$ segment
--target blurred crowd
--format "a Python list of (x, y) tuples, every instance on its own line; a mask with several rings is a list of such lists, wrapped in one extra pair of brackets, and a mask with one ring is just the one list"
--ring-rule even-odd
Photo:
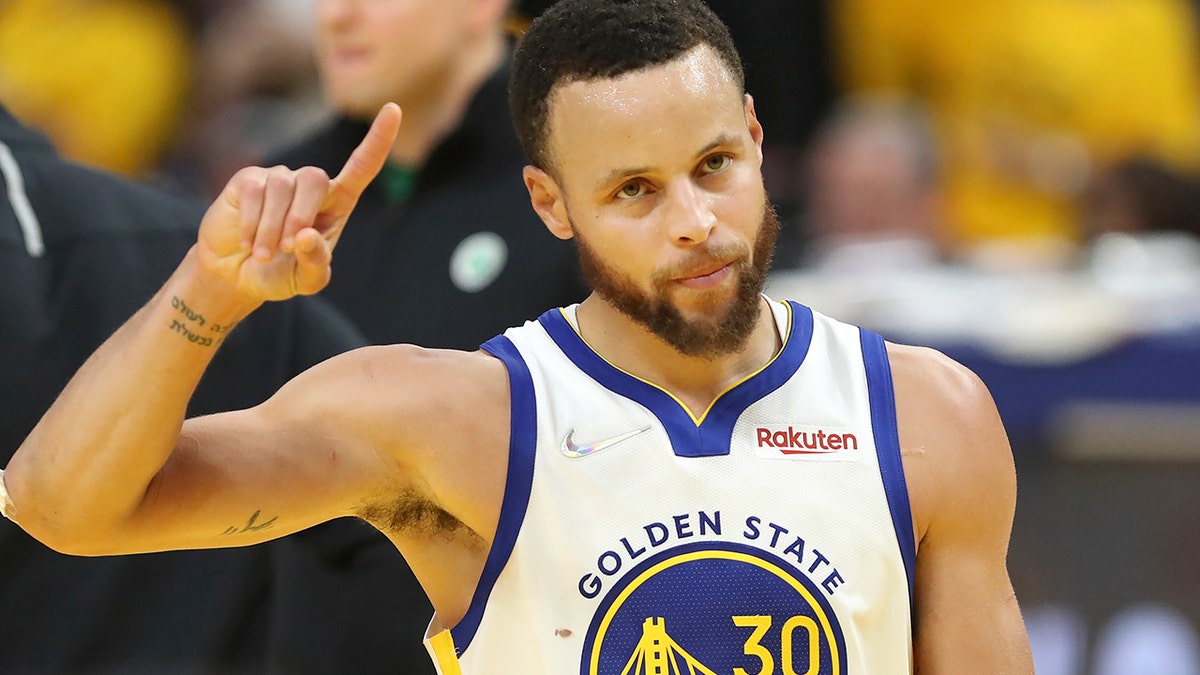
[[(1003, 359), (1024, 364), (1063, 364), (1093, 356), (1134, 337), (1200, 332), (1200, 6), (1195, 0), (1010, 0), (980, 3), (939, 0), (707, 0), (729, 26), (743, 54), (747, 83), (765, 130), (764, 175), (784, 225), (768, 291), (899, 339), (934, 345), (974, 344)], [(28, 126), (42, 131), (67, 158), (201, 199), (210, 198), (241, 166), (266, 161), (324, 162), (337, 169), (342, 137), (357, 138), (356, 115), (380, 103), (371, 92), (338, 92), (319, 54), (322, 40), (351, 29), (346, 8), (385, 0), (5, 0), (0, 3), (0, 103)], [(413, 94), (410, 123), (429, 132), (425, 141), (399, 148), (378, 192), (364, 196), (361, 231), (375, 234), (344, 246), (353, 260), (326, 294), (370, 342), (415, 341), (465, 347), (530, 314), (506, 283), (538, 288), (521, 299), (538, 307), (573, 300), (550, 295), (568, 274), (569, 250), (513, 234), (533, 221), (511, 148), (489, 145), (500, 116), (468, 107), (465, 99), (503, 98), (487, 44), (480, 42), (481, 70), (454, 104), (469, 133), (438, 128), (433, 94)], [(369, 564), (392, 576), (395, 551), (380, 542), (359, 543), (362, 532), (327, 532), (287, 545), (304, 549), (271, 577), (293, 579), (300, 592), (274, 603), (296, 616), (326, 587), (342, 589)], [(1043, 612), (1031, 626), (1032, 636), (1048, 672), (1071, 673), (1078, 630), (1071, 621)], [(335, 647), (293, 638), (286, 672), (322, 672), (317, 653), (340, 657), (380, 641), (367, 632)], [(343, 616), (369, 613), (371, 598), (387, 613), (401, 601), (366, 586), (336, 608), (320, 607), (330, 626), (302, 626), (297, 635), (336, 634)], [(481, 233), (444, 234), (456, 248), (409, 236), (451, 221), (470, 221), (483, 202), (497, 205), (487, 216), (510, 223)], [(446, 290), (425, 288), (424, 266), (379, 256), (394, 249), (421, 259), (448, 258)], [(512, 37), (553, 0), (516, 0), (504, 22)], [(428, 336), (381, 323), (378, 307), (353, 304), (385, 298), (394, 321), (424, 317)], [(394, 295), (417, 285), (437, 297), (462, 292), (438, 317), (434, 303)], [(1185, 634), (1181, 674), (1200, 671), (1200, 650), (1191, 631)], [(534, 284), (518, 272), (540, 260), (548, 279)], [(381, 270), (406, 270), (419, 276), (381, 281)], [(410, 70), (438, 73), (438, 64), (421, 63)], [(416, 44), (398, 60), (435, 45)], [(404, 222), (400, 235), (383, 227)], [(420, 42), (418, 31), (397, 39)], [(480, 318), (466, 331), (463, 317)]]
[[(1001, 3), (956, 3), (945, 0), (711, 1), (744, 49), (748, 84), (766, 128), (767, 186), (787, 224), (771, 292), (799, 297), (832, 314), (910, 339), (981, 342), (1017, 359), (1052, 360), (1091, 354), (1129, 335), (1200, 324), (1200, 53), (1195, 5), (1187, 0), (1120, 0), (1094, 4), (1072, 0), (1013, 0)], [(213, 194), (235, 170), (300, 137), (330, 115), (319, 85), (313, 26), (320, 19), (316, 0), (10, 0), (0, 5), (0, 97), (18, 117), (44, 130), (68, 157), (204, 195)], [(548, 1), (518, 1), (508, 24), (514, 33)]]

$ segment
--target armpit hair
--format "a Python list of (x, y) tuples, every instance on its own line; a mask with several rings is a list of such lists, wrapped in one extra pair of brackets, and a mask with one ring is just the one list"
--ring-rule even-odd
[(414, 490), (409, 489), (385, 498), (378, 499), (360, 508), (357, 515), (382, 531), (421, 537), (438, 536), (449, 537), (461, 529), (467, 529), (465, 524), (445, 510)]

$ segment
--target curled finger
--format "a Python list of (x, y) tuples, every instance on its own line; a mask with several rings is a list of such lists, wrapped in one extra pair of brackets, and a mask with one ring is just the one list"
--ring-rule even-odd
[(277, 250), (284, 227), (284, 221), (292, 203), (295, 191), (295, 180), (294, 173), (284, 167), (274, 167), (266, 173), (265, 190), (261, 215), (258, 221), (254, 238), (253, 251), (254, 258), (264, 261), (270, 260)]
[(248, 251), (252, 250), (258, 223), (261, 217), (265, 192), (266, 173), (258, 169), (246, 169), (235, 176), (236, 186), (234, 191), (238, 212), (238, 235), (240, 246), (243, 250)]
[(310, 166), (297, 170), (294, 175), (295, 186), (293, 198), (285, 218), (280, 245), (281, 250), (289, 252), (295, 250), (295, 239), (300, 230), (313, 227), (319, 211), (326, 197), (329, 187), (330, 179), (322, 169)]

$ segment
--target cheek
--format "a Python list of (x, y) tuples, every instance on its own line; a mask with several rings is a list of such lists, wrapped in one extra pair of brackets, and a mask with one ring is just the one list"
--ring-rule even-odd
[(714, 209), (720, 221), (736, 231), (749, 234), (756, 232), (764, 214), (765, 192), (760, 181), (745, 181), (747, 182), (717, 196), (714, 205)]

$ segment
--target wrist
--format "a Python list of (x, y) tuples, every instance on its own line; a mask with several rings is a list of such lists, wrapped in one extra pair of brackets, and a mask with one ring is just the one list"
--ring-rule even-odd
[(239, 290), (236, 286), (210, 272), (199, 262), (195, 246), (189, 251), (169, 283), (163, 289), (162, 293), (171, 328), (192, 342), (205, 346), (218, 344), (235, 325), (263, 304), (263, 300)]

